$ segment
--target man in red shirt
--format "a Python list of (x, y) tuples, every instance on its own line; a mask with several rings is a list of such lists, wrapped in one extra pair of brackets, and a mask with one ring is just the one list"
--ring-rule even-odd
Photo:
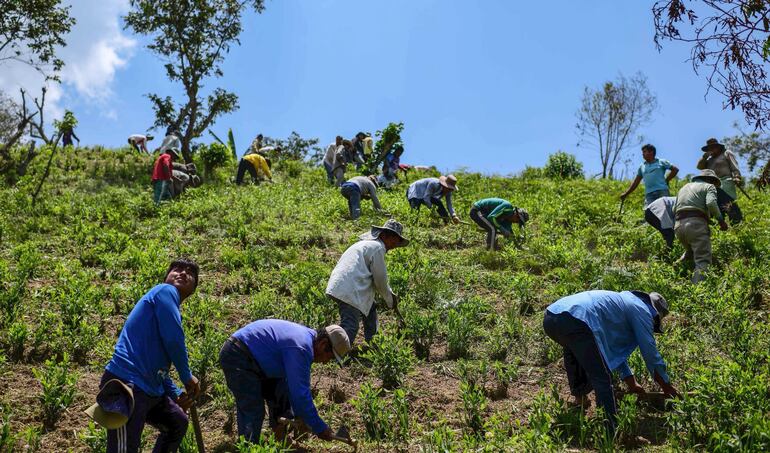
[(178, 158), (179, 154), (177, 148), (169, 148), (157, 158), (154, 167), (152, 177), (152, 181), (154, 192), (153, 200), (158, 205), (160, 201), (172, 199), (170, 189), (173, 172), (172, 162), (174, 158)]

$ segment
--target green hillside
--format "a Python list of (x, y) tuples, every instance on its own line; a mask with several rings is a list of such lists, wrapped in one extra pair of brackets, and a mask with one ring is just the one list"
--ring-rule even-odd
[[(627, 182), (545, 179), (530, 169), (525, 176), (506, 178), (459, 172), (455, 206), (464, 220), (473, 200), (497, 195), (527, 209), (531, 216), (524, 244), (509, 242), (497, 253), (483, 251), (484, 234), (473, 225), (445, 226), (435, 214), (411, 212), (404, 196), (405, 183), (380, 197), (384, 208), (403, 224), (411, 245), (386, 254), (392, 288), (401, 296), (405, 327), (384, 306), (380, 311), (380, 358), (371, 362), (352, 360), (347, 366), (315, 365), (313, 379), (320, 414), (335, 428), (346, 423), (365, 451), (524, 451), (607, 448), (598, 419), (580, 417), (564, 405), (569, 396), (559, 348), (542, 331), (543, 308), (562, 296), (589, 289), (658, 291), (667, 298), (673, 310), (657, 340), (674, 384), (688, 395), (667, 412), (637, 405), (629, 398), (621, 403), (618, 448), (768, 451), (770, 447), (770, 322), (767, 315), (770, 298), (769, 195), (751, 191), (754, 201), (740, 198), (747, 222), (727, 232), (712, 231), (715, 264), (701, 286), (690, 284), (690, 270), (671, 264), (683, 252), (678, 244), (669, 255), (658, 232), (642, 222), (641, 190), (628, 199), (623, 216), (618, 216), (618, 197)], [(76, 149), (60, 154), (34, 208), (29, 201), (47, 158), (38, 158), (27, 176), (13, 186), (0, 185), (0, 449), (39, 445), (39, 451), (99, 451), (104, 432), (89, 426), (83, 410), (93, 402), (101, 375), (124, 320), (134, 303), (162, 278), (170, 259), (185, 255), (199, 262), (201, 269), (199, 290), (181, 306), (194, 373), (203, 380), (206, 395), (199, 409), (208, 450), (236, 451), (233, 401), (216, 363), (220, 346), (234, 330), (257, 318), (280, 317), (315, 327), (338, 320), (337, 307), (323, 295), (327, 279), (340, 254), (374, 223), (385, 222), (364, 200), (361, 220), (349, 222), (345, 198), (327, 184), (324, 171), (295, 162), (276, 164), (274, 185), (234, 187), (234, 163), (200, 188), (189, 190), (177, 201), (154, 206), (149, 181), (153, 158), (124, 150)], [(411, 368), (399, 390), (382, 389), (384, 373)], [(645, 389), (657, 390), (637, 352), (630, 364)], [(313, 451), (346, 451), (345, 446), (312, 440), (306, 443)], [(191, 428), (183, 452), (195, 451)], [(410, 173), (409, 180), (429, 175)]]

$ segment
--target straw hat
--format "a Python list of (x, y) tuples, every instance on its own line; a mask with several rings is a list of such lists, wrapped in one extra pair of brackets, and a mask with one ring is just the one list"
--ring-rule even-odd
[(439, 181), (441, 185), (453, 191), (457, 191), (457, 179), (454, 175), (450, 174), (451, 175), (444, 176), (440, 176)]
[(117, 379), (112, 379), (104, 384), (97, 395), (96, 399), (97, 403), (85, 410), (85, 413), (101, 426), (109, 430), (119, 428), (126, 424), (134, 409), (134, 398), (132, 389), (128, 385)]
[(709, 183), (714, 185), (717, 187), (721, 187), (721, 181), (713, 170), (709, 169), (704, 169), (700, 175), (696, 175), (691, 178), (691, 181), (695, 182), (699, 181)]
[(718, 142), (719, 141), (715, 138), (711, 138), (707, 140), (706, 145), (701, 148), (702, 151), (708, 151), (709, 148), (714, 147), (719, 147), (723, 152), (726, 149), (724, 145)]
[(324, 329), (329, 338), (335, 358), (339, 364), (342, 364), (344, 356), (348, 354), (351, 349), (349, 338), (344, 329), (337, 325), (329, 325)]

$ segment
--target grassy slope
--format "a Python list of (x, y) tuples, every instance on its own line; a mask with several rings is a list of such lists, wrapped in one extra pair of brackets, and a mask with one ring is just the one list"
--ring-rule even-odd
[[(368, 441), (368, 448), (413, 449), (420, 445), (499, 449), (593, 448), (596, 422), (575, 420), (559, 402), (568, 395), (558, 348), (544, 337), (540, 326), (543, 307), (561, 296), (590, 288), (657, 290), (669, 299), (673, 312), (659, 343), (674, 383), (695, 394), (668, 415), (624, 407), (639, 420), (624, 429), (623, 444), (626, 448), (740, 445), (757, 451), (768, 448), (769, 423), (768, 320), (768, 197), (754, 193), (756, 201), (740, 200), (748, 222), (728, 233), (714, 232), (715, 271), (697, 288), (689, 284), (689, 272), (669, 264), (682, 250), (666, 255), (661, 237), (650, 227), (639, 225), (641, 192), (632, 197), (621, 220), (617, 218), (617, 195), (624, 184), (610, 181), (554, 181), (536, 178), (490, 178), (461, 173), (455, 206), (464, 218), (474, 199), (499, 195), (530, 211), (529, 239), (521, 250), (508, 243), (498, 254), (482, 251), (483, 234), (470, 225), (445, 226), (423, 209), (419, 216), (409, 211), (402, 186), (381, 196), (382, 205), (404, 224), (413, 244), (386, 257), (394, 291), (403, 295), (408, 324), (435, 318), (439, 330), (429, 360), (420, 361), (404, 383), (411, 415), (408, 433), (394, 431), (388, 440)], [(201, 409), (207, 445), (231, 451), (232, 400), (215, 365), (219, 346), (230, 333), (254, 318), (276, 316), (315, 326), (337, 320), (336, 309), (323, 295), (327, 277), (342, 251), (373, 223), (383, 222), (365, 201), (360, 221), (348, 221), (345, 200), (324, 182), (323, 170), (304, 170), (292, 178), (278, 168), (278, 184), (238, 188), (223, 182), (188, 191), (179, 202), (153, 207), (149, 186), (150, 159), (121, 152), (81, 151), (61, 155), (35, 209), (28, 206), (28, 192), (43, 162), (14, 188), (0, 188), (0, 353), (6, 361), (0, 373), (0, 401), (13, 433), (41, 425), (40, 387), (30, 372), (50, 357), (61, 360), (66, 350), (78, 377), (76, 399), (42, 438), (42, 451), (87, 451), (87, 443), (76, 434), (86, 432), (87, 419), (80, 411), (90, 404), (124, 318), (136, 300), (162, 277), (169, 259), (186, 254), (200, 262), (202, 273), (198, 292), (182, 306), (194, 369), (208, 381), (207, 400)], [(363, 382), (380, 383), (372, 369), (355, 362), (342, 370), (329, 366), (317, 366), (313, 376), (320, 413), (335, 426), (346, 422), (358, 438), (366, 439), (361, 411), (352, 404)], [(490, 355), (519, 371), (508, 391), (483, 405), (460, 389), (461, 375), (479, 376), (483, 386), (495, 386), (493, 371), (478, 371), (479, 364), (491, 363)], [(448, 357), (447, 339), (459, 327), (467, 326), (468, 366)], [(487, 433), (483, 442), (468, 434), (468, 416), (480, 406)], [(380, 310), (383, 334), (394, 335), (398, 325), (387, 310)], [(653, 387), (637, 354), (630, 363), (647, 388)], [(388, 414), (395, 405), (392, 391), (380, 398)]]

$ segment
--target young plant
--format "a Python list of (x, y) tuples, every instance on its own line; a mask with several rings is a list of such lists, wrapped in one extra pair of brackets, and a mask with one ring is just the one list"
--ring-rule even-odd
[(475, 436), (479, 437), (483, 435), (484, 421), (484, 415), (488, 402), (484, 392), (483, 386), (476, 380), (461, 380), (460, 385), (461, 398), (463, 407), (463, 417), (465, 424)]
[(93, 421), (89, 420), (88, 426), (83, 430), (78, 433), (79, 440), (86, 445), (91, 453), (100, 453), (106, 451), (107, 435), (107, 431), (101, 427), (96, 425)]
[(410, 431), (410, 426), (411, 422), (410, 415), (410, 405), (407, 396), (407, 392), (402, 389), (398, 389), (393, 392), (392, 408), (396, 421), (396, 428), (393, 433), (395, 439), (403, 441), (408, 439)]
[(470, 319), (459, 309), (454, 308), (449, 310), (447, 317), (447, 354), (450, 359), (464, 358), (469, 355), (471, 341), (474, 331), (474, 326)]
[(370, 347), (361, 357), (371, 362), (373, 370), (382, 381), (384, 388), (390, 389), (398, 387), (401, 385), (408, 374), (414, 367), (416, 359), (412, 350), (408, 343), (402, 336), (392, 335), (385, 333), (380, 333), (374, 337), (371, 342)]
[(32, 372), (42, 387), (42, 393), (38, 398), (43, 410), (43, 418), (46, 425), (51, 426), (55, 423), (61, 413), (72, 404), (75, 396), (78, 375), (70, 370), (71, 364), (69, 359), (69, 355), (65, 352), (61, 361), (58, 363), (52, 359), (47, 360), (43, 368), (34, 368)]
[(382, 391), (373, 387), (370, 382), (365, 382), (361, 387), (358, 397), (352, 401), (353, 406), (358, 410), (361, 415), (365, 428), (367, 436), (370, 440), (381, 440), (387, 438), (390, 431), (390, 425), (383, 400), (381, 396)]
[(409, 309), (403, 310), (405, 319), (407, 334), (412, 341), (416, 356), (419, 358), (427, 361), (430, 357), (430, 348), (434, 341), (438, 328), (438, 317), (437, 313), (430, 311), (421, 312), (415, 305)]

